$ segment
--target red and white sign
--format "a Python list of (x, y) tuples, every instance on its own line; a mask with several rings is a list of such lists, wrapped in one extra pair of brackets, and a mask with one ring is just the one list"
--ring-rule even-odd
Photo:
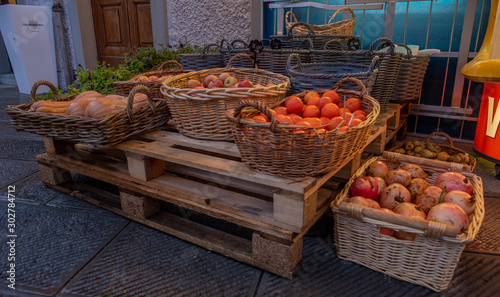
[(485, 155), (500, 161), (500, 83), (485, 83), (483, 93), (474, 142), (474, 148), (481, 153)]

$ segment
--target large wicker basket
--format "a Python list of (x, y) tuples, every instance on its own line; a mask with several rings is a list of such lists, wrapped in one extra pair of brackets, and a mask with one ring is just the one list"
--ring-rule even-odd
[[(482, 182), (481, 178), (471, 173), (462, 173), (472, 182), (476, 205), (474, 213), (470, 217), (470, 224), (465, 232), (451, 226), (416, 218), (409, 218), (401, 215), (389, 213), (345, 202), (350, 197), (349, 189), (355, 178), (363, 176), (369, 165), (376, 160), (385, 161), (391, 170), (407, 163), (399, 160), (397, 154), (385, 152), (383, 157), (373, 158), (365, 163), (351, 178), (343, 190), (336, 198), (331, 206), (334, 216), (334, 235), (337, 254), (339, 258), (357, 263), (395, 278), (426, 287), (438, 292), (446, 289), (453, 276), (457, 263), (466, 244), (474, 239), (478, 232), (485, 214)], [(396, 239), (379, 233), (381, 227), (417, 234), (414, 241)], [(426, 166), (417, 162), (413, 162), (432, 175), (427, 180), (431, 185), (439, 174), (450, 171), (451, 167)]]
[[(318, 25), (308, 24), (315, 34), (320, 35), (353, 35), (356, 22), (355, 15), (351, 8), (347, 7), (343, 7), (335, 12), (330, 18), (327, 24)], [(288, 30), (295, 24), (299, 22), (296, 17), (291, 11), (288, 11), (285, 17), (286, 23), (285, 25)], [(352, 14), (352, 19), (339, 21), (331, 23), (332, 21), (339, 13), (344, 11), (348, 11)], [(298, 26), (295, 30), (297, 34), (301, 34), (304, 35), (308, 34), (309, 29), (304, 26)]]
[[(435, 145), (439, 145), (442, 151), (444, 151), (451, 155), (462, 153), (468, 156), (470, 160), (469, 164), (464, 164), (454, 163), (432, 159), (426, 159), (422, 157), (405, 155), (404, 156), (407, 160), (419, 162), (430, 162), (434, 164), (440, 164), (440, 166), (453, 166), (453, 171), (468, 172), (473, 172), (476, 164), (476, 159), (463, 150), (454, 146), (454, 142), (448, 134), (441, 132), (433, 132), (426, 137), (424, 144), (430, 143)], [(394, 151), (399, 148), (403, 148), (404, 144), (397, 146), (390, 149), (389, 151), (401, 156), (401, 154), (395, 153)], [(435, 139), (440, 137), (445, 139), (444, 142), (440, 142)]]
[[(283, 75), (287, 75), (286, 67), (289, 56), (297, 53), (302, 61), (309, 61), (309, 53), (308, 49), (305, 49), (300, 46), (296, 49), (275, 49), (265, 46), (262, 51), (256, 55), (256, 59), (259, 69), (266, 70)], [(224, 59), (227, 63), (234, 56), (241, 53), (250, 53), (248, 46), (244, 41), (239, 40), (235, 40), (227, 47), (222, 50), (224, 53)], [(232, 62), (233, 67), (243, 67), (252, 68), (253, 64), (247, 60), (240, 59)], [(303, 43), (307, 48), (311, 48), (312, 44), (307, 38)], [(239, 43), (240, 47), (233, 46)]]
[[(225, 117), (226, 110), (235, 108), (241, 100), (247, 99), (261, 102), (266, 105), (275, 103), (283, 99), (290, 84), (288, 77), (256, 68), (234, 68), (230, 65), (234, 59), (245, 57), (251, 60), (247, 54), (241, 54), (233, 57), (225, 68), (214, 68), (178, 75), (166, 81), (161, 90), (172, 114), (176, 129), (185, 136), (199, 139), (233, 141), (230, 124)], [(187, 82), (192, 79), (202, 81), (208, 75), (212, 74), (218, 76), (225, 71), (239, 80), (249, 80), (264, 87), (244, 88), (193, 89), (186, 88)], [(269, 84), (274, 85), (265, 87)]]
[[(312, 29), (309, 24), (302, 22), (297, 22), (290, 27), (287, 31), (287, 35), (274, 35), (270, 36), (271, 39), (275, 39), (280, 40), (283, 48), (290, 49), (294, 49), (299, 48), (300, 44), (306, 39), (312, 40), (314, 50), (315, 49), (323, 49), (326, 43), (333, 40), (341, 43), (344, 48), (350, 50), (354, 50), (358, 49), (360, 44), (358, 36), (350, 35), (319, 35), (315, 33)], [(308, 29), (307, 34), (298, 34), (294, 29), (304, 27)]]
[[(170, 118), (168, 107), (165, 102), (153, 102), (151, 94), (145, 86), (140, 85), (135, 87), (129, 94), (127, 108), (122, 112), (107, 116), (104, 120), (99, 120), (87, 117), (68, 115), (58, 115), (28, 111), (35, 98), (37, 88), (41, 85), (47, 85), (54, 93), (58, 101), (66, 101), (74, 99), (76, 94), (69, 96), (61, 97), (56, 89), (50, 82), (44, 81), (38, 81), (33, 87), (31, 91), (31, 104), (25, 104), (14, 106), (8, 106), (6, 110), (11, 119), (11, 122), (17, 131), (23, 131), (67, 141), (92, 143), (99, 145), (112, 145), (123, 141), (132, 136), (145, 132), (156, 129), (166, 124)], [(136, 110), (132, 110), (134, 95), (139, 92), (148, 95), (149, 106), (139, 108)]]
[(288, 58), (287, 65), (287, 72), (294, 91), (301, 92), (319, 89), (329, 89), (338, 81), (343, 78), (350, 77), (358, 79), (364, 84), (368, 92), (371, 93), (372, 87), (379, 71), (379, 59), (376, 55), (369, 64), (344, 62), (302, 63), (299, 55), (293, 54)]
[(412, 55), (411, 49), (407, 46), (403, 44), (397, 44), (398, 46), (402, 46), (407, 50), (407, 54), (403, 56), (399, 72), (395, 82), (391, 97), (389, 101), (402, 104), (403, 103), (418, 101), (421, 91), (425, 75), (427, 70), (431, 55)]
[[(380, 111), (378, 102), (368, 95), (366, 89), (360, 81), (352, 78), (345, 78), (340, 81), (332, 88), (340, 95), (359, 98), (362, 104), (362, 109), (367, 112), (367, 120), (345, 132), (335, 130), (324, 132), (317, 132), (315, 128), (292, 125), (278, 124), (272, 114), (267, 107), (261, 104), (247, 101), (243, 102), (234, 110), (228, 110), (225, 115), (231, 123), (233, 134), (243, 162), (251, 168), (257, 171), (269, 174), (287, 177), (302, 177), (323, 174), (335, 169), (340, 169), (365, 147), (366, 141), (371, 132), (374, 122)], [(261, 111), (271, 120), (271, 124), (246, 120)], [(339, 88), (347, 82), (356, 83), (359, 87), (359, 91)], [(305, 96), (305, 92), (297, 95), (301, 100)], [(254, 107), (254, 110), (243, 110), (247, 107)], [(302, 133), (293, 133), (300, 129)], [(321, 94), (327, 90), (320, 90)]]
[[(217, 44), (208, 44), (202, 49), (201, 53), (181, 54), (179, 56), (182, 64), (186, 69), (190, 69), (196, 71), (213, 68), (219, 68), (225, 66), (223, 55), (221, 52), (221, 46)], [(215, 47), (218, 50), (215, 52), (211, 52), (210, 49)]]
[[(379, 56), (380, 62), (379, 73), (378, 73), (372, 88), (370, 95), (379, 101), (382, 110), (387, 109), (387, 104), (392, 95), (392, 91), (394, 87), (398, 74), (403, 56), (403, 54), (395, 52), (395, 46), (388, 38), (381, 38), (374, 41), (370, 46), (369, 50), (346, 51), (326, 50), (311, 50), (311, 63), (334, 62), (359, 63), (369, 64), (375, 56)], [(381, 42), (387, 43), (391, 46), (387, 49), (376, 51), (374, 46)]]
[[(156, 70), (140, 74), (134, 77), (127, 81), (119, 81), (112, 83), (116, 91), (116, 94), (123, 96), (128, 96), (133, 88), (138, 85), (143, 85), (149, 88), (150, 91), (153, 98), (161, 98), (162, 96), (160, 89), (163, 81), (138, 81), (139, 78), (143, 76), (148, 77), (155, 76), (159, 78), (163, 76), (174, 75), (190, 72), (192, 70), (187, 70), (178, 62), (174, 60), (170, 60), (172, 61), (167, 61), (161, 64)], [(177, 67), (175, 68), (165, 69), (163, 68), (168, 65), (173, 65)]]

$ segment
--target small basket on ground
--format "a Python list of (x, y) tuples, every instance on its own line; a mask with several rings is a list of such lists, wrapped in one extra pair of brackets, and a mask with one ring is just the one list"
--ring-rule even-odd
[[(343, 51), (331, 50), (311, 50), (311, 63), (335, 62), (356, 63), (362, 63), (369, 64), (375, 56), (378, 56), (380, 60), (380, 65), (378, 73), (370, 93), (372, 97), (379, 101), (382, 110), (386, 109), (394, 87), (400, 67), (403, 56), (403, 54), (395, 51), (395, 47), (391, 40), (385, 38), (381, 38), (374, 41), (370, 46), (370, 50)], [(389, 44), (389, 49), (375, 50), (375, 45), (381, 42)], [(328, 47), (327, 43), (324, 47)]]
[(412, 55), (411, 49), (407, 46), (403, 44), (397, 44), (398, 46), (402, 46), (407, 50), (407, 54), (403, 56), (401, 64), (392, 93), (391, 97), (389, 101), (395, 103), (403, 104), (404, 103), (418, 101), (421, 91), (425, 75), (427, 70), (431, 55)]
[[(370, 63), (334, 62), (308, 63), (302, 63), (299, 55), (293, 54), (289, 56), (287, 63), (287, 72), (293, 89), (298, 92), (309, 91), (319, 89), (326, 89), (330, 88), (338, 81), (343, 78), (350, 77), (358, 79), (364, 84), (368, 92), (371, 93), (372, 87), (379, 71), (379, 58), (375, 56)], [(350, 87), (358, 88), (356, 85)]]
[[(231, 63), (235, 59), (242, 57), (251, 58), (245, 54), (240, 54), (233, 57), (225, 68), (215, 68), (192, 72), (176, 76), (166, 81), (161, 90), (172, 114), (176, 129), (182, 134), (186, 136), (199, 139), (232, 141), (233, 137), (231, 133), (230, 123), (226, 120), (225, 113), (227, 109), (234, 109), (243, 99), (258, 101), (265, 105), (272, 104), (283, 99), (290, 84), (288, 77), (256, 68), (233, 68)], [(224, 72), (226, 72), (235, 77), (238, 81), (249, 80), (255, 84), (263, 85), (263, 87), (245, 88), (190, 89), (186, 87), (188, 80), (195, 80), (202, 81), (206, 76), (212, 74), (217, 76)]]
[[(476, 160), (474, 157), (463, 150), (454, 146), (454, 142), (448, 134), (441, 132), (433, 132), (427, 136), (425, 140), (421, 145), (427, 146), (427, 144), (431, 144), (434, 146), (439, 145), (439, 152), (447, 152), (450, 156), (455, 155), (462, 154), (468, 157), (468, 162), (456, 163), (449, 161), (440, 160), (435, 158), (429, 159), (420, 156), (408, 155), (404, 155), (405, 159), (410, 160), (432, 164), (437, 164), (441, 166), (453, 166), (453, 171), (462, 172), (473, 172), (474, 168), (476, 164)], [(398, 149), (404, 149), (404, 144), (397, 146), (390, 149), (389, 151), (399, 155), (404, 154), (402, 151), (398, 154)], [(439, 141), (435, 139), (440, 137), (445, 139), (443, 141)]]
[[(128, 96), (127, 108), (122, 112), (113, 114), (101, 120), (87, 117), (71, 115), (61, 115), (29, 111), (31, 105), (35, 102), (36, 90), (41, 85), (47, 85), (54, 93), (57, 101), (68, 101), (74, 99), (77, 94), (61, 97), (55, 87), (49, 81), (38, 81), (32, 88), (30, 97), (31, 104), (25, 104), (7, 107), (6, 112), (10, 117), (12, 123), (16, 130), (28, 132), (60, 140), (91, 143), (98, 145), (112, 145), (123, 141), (132, 136), (145, 132), (157, 129), (165, 125), (170, 118), (168, 107), (165, 102), (153, 102), (148, 88), (141, 85), (135, 87)], [(148, 106), (142, 107), (132, 111), (134, 97), (137, 92), (146, 94), (148, 97)]]
[[(276, 49), (266, 46), (263, 48), (261, 52), (256, 55), (256, 59), (259, 69), (265, 70), (284, 75), (287, 75), (286, 68), (288, 57), (293, 54), (298, 54), (302, 61), (309, 61), (309, 53), (308, 49), (303, 48), (302, 44), (296, 49)], [(241, 53), (251, 54), (246, 43), (240, 40), (236, 40), (231, 43), (231, 45), (223, 49), (224, 55), (224, 59), (227, 63), (234, 56)], [(233, 62), (233, 67), (243, 67), (252, 68), (253, 64), (246, 60), (241, 59)], [(303, 43), (305, 47), (310, 48), (312, 45), (311, 41), (306, 39)], [(234, 44), (240, 44), (240, 47), (235, 47)]]
[[(162, 96), (160, 89), (163, 80), (147, 81), (139, 81), (139, 78), (144, 77), (150, 77), (155, 76), (159, 78), (166, 76), (171, 76), (179, 74), (184, 73), (190, 72), (192, 70), (187, 70), (178, 62), (174, 60), (163, 62), (155, 71), (147, 72), (136, 76), (127, 81), (119, 81), (112, 83), (116, 91), (116, 94), (123, 96), (128, 96), (133, 88), (138, 85), (143, 85), (149, 88), (152, 98), (161, 98)], [(163, 68), (168, 65), (173, 65), (177, 67), (175, 68), (165, 69)]]
[[(355, 178), (364, 176), (365, 172), (372, 162), (379, 160), (386, 162), (390, 170), (410, 162), (399, 160), (398, 154), (384, 152), (383, 156), (369, 160), (353, 175), (343, 190), (335, 199), (331, 206), (334, 216), (334, 235), (337, 254), (339, 258), (356, 263), (398, 279), (426, 287), (438, 292), (446, 289), (453, 276), (457, 263), (466, 244), (474, 239), (478, 232), (484, 217), (484, 203), (482, 183), (481, 178), (471, 173), (463, 173), (472, 184), (476, 203), (475, 210), (469, 217), (470, 222), (467, 230), (463, 231), (456, 227), (417, 218), (409, 218), (398, 214), (388, 213), (354, 204), (344, 201), (350, 197), (349, 189)], [(432, 185), (437, 176), (450, 170), (450, 166), (440, 167), (433, 165), (427, 165), (417, 162), (411, 162), (419, 166), (429, 174), (428, 182)], [(391, 236), (380, 234), (380, 227), (417, 234), (414, 241), (397, 239)]]
[[(333, 40), (341, 43), (344, 49), (353, 50), (357, 50), (360, 45), (360, 41), (358, 36), (352, 35), (320, 35), (315, 33), (308, 23), (301, 22), (297, 22), (290, 27), (287, 31), (287, 35), (274, 35), (270, 36), (270, 39), (276, 39), (280, 41), (283, 49), (295, 49), (299, 47), (302, 42), (306, 39), (310, 39), (313, 45), (313, 49), (323, 49), (326, 43)], [(295, 29), (300, 27), (307, 28), (307, 33), (301, 34), (296, 32)]]
[[(367, 114), (367, 119), (358, 126), (350, 128), (344, 132), (335, 129), (330, 131), (318, 132), (316, 128), (284, 124), (278, 124), (275, 118), (265, 105), (254, 102), (244, 101), (234, 110), (227, 110), (226, 116), (231, 124), (232, 131), (243, 162), (252, 169), (264, 173), (286, 177), (299, 177), (312, 176), (326, 173), (335, 169), (340, 169), (365, 147), (367, 139), (371, 132), (374, 122), (380, 111), (378, 102), (368, 95), (366, 89), (359, 80), (352, 78), (343, 78), (332, 89), (341, 96), (345, 95), (351, 97), (359, 98), (363, 109)], [(271, 121), (271, 123), (255, 122), (248, 119), (263, 112)], [(347, 82), (358, 84), (359, 91), (340, 88)], [(301, 100), (305, 96), (305, 92), (297, 95)], [(254, 109), (244, 109), (250, 106)], [(320, 93), (327, 91), (321, 89)]]
[[(314, 33), (318, 35), (353, 35), (356, 22), (355, 15), (352, 9), (348, 7), (343, 7), (335, 12), (330, 18), (327, 24), (318, 25), (308, 24)], [(285, 25), (288, 30), (295, 24), (299, 22), (293, 12), (288, 11), (285, 17), (286, 23)], [(340, 13), (340, 12), (348, 11), (351, 13), (352, 19), (345, 20), (334, 22), (332, 24), (332, 20)], [(309, 29), (304, 26), (298, 26), (295, 30), (297, 34), (301, 34), (304, 35), (308, 34)]]
[[(180, 54), (179, 56), (182, 64), (186, 69), (190, 69), (194, 71), (197, 71), (205, 69), (214, 68), (224, 67), (225, 65), (223, 55), (220, 50), (221, 50), (222, 42), (220, 47), (218, 44), (209, 44), (204, 47), (200, 53)], [(217, 48), (217, 52), (210, 51), (211, 48)]]

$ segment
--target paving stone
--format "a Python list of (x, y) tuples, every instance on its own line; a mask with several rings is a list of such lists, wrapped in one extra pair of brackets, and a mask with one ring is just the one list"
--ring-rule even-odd
[(1, 141), (0, 144), (0, 158), (5, 159), (25, 160), (29, 160), (36, 161), (36, 156), (45, 152), (45, 147), (43, 141), (39, 141), (28, 139), (23, 140)]
[(112, 213), (104, 209), (98, 207), (92, 204), (74, 197), (62, 193), (53, 199), (48, 202), (47, 205), (55, 207), (65, 208), (70, 209), (97, 212)]
[(0, 170), (0, 188), (11, 184), (16, 181), (33, 173), (38, 170), (38, 163), (35, 161), (8, 160), (7, 160), (0, 159), (0, 168), (3, 170)]
[(62, 290), (63, 296), (69, 296), (73, 294), (87, 296), (246, 296), (253, 296), (255, 284), (261, 273), (258, 269), (225, 257), (156, 230), (134, 223), (132, 223), (116, 238)]
[[(112, 213), (106, 215), (89, 212), (64, 210), (45, 206), (39, 206), (17, 203), (15, 208), (16, 220), (16, 249), (15, 253), (16, 277), (16, 290), (41, 294), (56, 294), (64, 284), (108, 243), (129, 221)], [(0, 253), (2, 257), (2, 266), (7, 267), (6, 258), (8, 251), (6, 232), (1, 235)], [(7, 222), (7, 211), (1, 211), (0, 216), (0, 222)], [(7, 275), (6, 269), (1, 269), (0, 278), (6, 281)], [(1, 203), (0, 208), (6, 210), (8, 205)]]
[[(61, 194), (59, 192), (52, 189), (43, 185), (39, 176), (38, 172), (36, 172), (20, 180), (15, 183), (16, 188), (15, 191), (15, 195), (17, 200), (25, 202), (38, 203), (42, 204), (47, 202), (56, 196)], [(5, 200), (8, 195), (8, 188), (7, 186), (0, 189), (0, 196)]]
[(495, 254), (500, 255), (500, 233), (498, 232), (500, 228), (500, 198), (490, 198), (486, 197), (485, 200), (485, 214), (484, 219), (477, 235), (474, 241), (466, 246), (466, 251), (479, 252), (484, 253)]
[(473, 253), (463, 253), (448, 289), (440, 294), (429, 289), (393, 278), (360, 265), (340, 259), (335, 255), (335, 248), (331, 236), (326, 238), (318, 237), (304, 237), (303, 263), (301, 268), (293, 280), (287, 280), (264, 271), (256, 296), (367, 296), (460, 296), (494, 296), (500, 289), (500, 258), (492, 256)]
[(43, 137), (39, 135), (31, 133), (21, 131), (17, 131), (12, 125), (10, 121), (11, 120), (7, 121), (0, 121), (0, 129), (1, 133), (0, 137), (4, 142), (6, 138), (7, 139), (13, 139), (32, 140), (36, 140), (43, 141)]

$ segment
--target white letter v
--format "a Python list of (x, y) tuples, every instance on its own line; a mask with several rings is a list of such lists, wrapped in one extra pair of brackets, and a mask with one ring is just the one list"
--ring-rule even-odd
[(486, 135), (492, 138), (495, 138), (495, 136), (499, 127), (500, 123), (500, 103), (498, 104), (494, 115), (493, 113), (494, 105), (494, 101), (495, 101), (493, 97), (488, 96), (488, 113), (487, 124)]

